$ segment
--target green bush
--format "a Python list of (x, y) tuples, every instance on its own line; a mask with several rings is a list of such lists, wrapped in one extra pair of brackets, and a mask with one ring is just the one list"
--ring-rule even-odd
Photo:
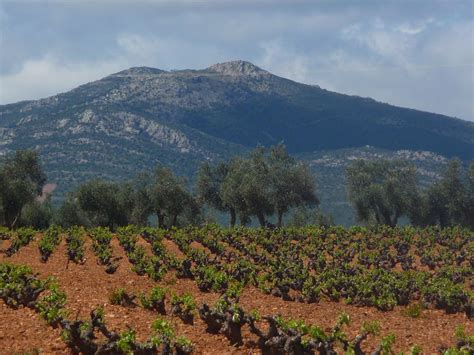
[(22, 265), (16, 265), (5, 263), (0, 263), (0, 296), (7, 305), (14, 308), (17, 308), (22, 305), (25, 306), (33, 306), (40, 293), (44, 291), (47, 287), (49, 282), (48, 280), (39, 280), (33, 273), (30, 267)]
[(76, 263), (80, 263), (84, 261), (85, 255), (85, 237), (84, 239), (85, 232), (83, 228), (75, 226), (68, 229), (66, 233), (66, 239), (68, 256), (69, 260), (71, 260)]
[(111, 260), (112, 254), (112, 250), (110, 246), (110, 242), (112, 238), (112, 234), (108, 228), (102, 227), (98, 227), (91, 230), (90, 232), (93, 242), (92, 248), (99, 261), (100, 264), (105, 265), (109, 264)]
[(154, 286), (150, 292), (149, 297), (142, 293), (140, 296), (140, 301), (143, 307), (143, 308), (157, 311), (162, 314), (166, 314), (165, 307), (165, 299), (167, 290), (158, 286)]
[(11, 246), (6, 250), (6, 256), (10, 256), (16, 253), (20, 248), (25, 246), (29, 244), (33, 239), (36, 233), (35, 229), (29, 228), (19, 228), (14, 234), (12, 238), (10, 238), (11, 242)]
[(38, 244), (39, 249), (41, 256), (41, 261), (46, 262), (51, 254), (52, 254), (54, 250), (59, 244), (61, 240), (61, 229), (54, 225), (50, 226), (44, 233)]
[(46, 294), (39, 299), (35, 306), (41, 315), (49, 324), (53, 326), (57, 326), (59, 321), (63, 318), (67, 316), (68, 312), (64, 307), (66, 303), (66, 294), (58, 289), (60, 288), (57, 283), (53, 281), (49, 286)]
[(196, 308), (196, 304), (194, 299), (191, 294), (186, 293), (181, 296), (173, 295), (171, 299), (171, 313), (179, 317), (186, 323), (192, 324), (193, 320), (194, 314), (193, 314)]
[(123, 307), (135, 306), (134, 300), (135, 296), (130, 294), (123, 288), (118, 288), (113, 291), (109, 297), (109, 300), (111, 304), (125, 306)]

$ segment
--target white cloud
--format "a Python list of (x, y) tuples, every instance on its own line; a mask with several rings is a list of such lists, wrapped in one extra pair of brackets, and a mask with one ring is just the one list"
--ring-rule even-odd
[(421, 33), (426, 29), (428, 25), (434, 22), (434, 18), (427, 18), (426, 20), (416, 23), (403, 23), (395, 27), (396, 30), (404, 34), (411, 35), (417, 35)]
[[(151, 66), (166, 70), (186, 68), (191, 62), (194, 68), (204, 68), (213, 63), (223, 55), (214, 47), (174, 39), (146, 37), (134, 34), (120, 34), (117, 38), (117, 43), (121, 51), (119, 55), (107, 59), (82, 61), (70, 61), (51, 53), (44, 56), (39, 59), (31, 59), (23, 62), (19, 70), (12, 73), (7, 73), (0, 76), (0, 104), (10, 103), (25, 100), (37, 99), (46, 97), (70, 90), (82, 84), (99, 79), (115, 72), (134, 66)], [(191, 57), (190, 53), (197, 53)]]
[(77, 63), (67, 64), (52, 56), (48, 55), (38, 60), (29, 60), (23, 63), (21, 69), (17, 72), (0, 76), (0, 104), (9, 103), (27, 99), (38, 99), (57, 94), (59, 92), (64, 92), (87, 82), (96, 80), (107, 75), (120, 70), (124, 68), (124, 63), (120, 61), (106, 62)]
[(309, 58), (293, 50), (289, 47), (282, 44), (278, 41), (272, 41), (259, 44), (263, 51), (261, 57), (257, 60), (258, 64), (267, 70), (277, 75), (301, 82), (308, 82), (308, 68), (310, 64)]
[(117, 43), (122, 50), (124, 55), (133, 66), (153, 66), (164, 70), (192, 68), (201, 68), (213, 64), (216, 59), (223, 56), (216, 47), (207, 43), (193, 42), (175, 38), (155, 36), (145, 36), (126, 33), (128, 34), (120, 34), (117, 39)]

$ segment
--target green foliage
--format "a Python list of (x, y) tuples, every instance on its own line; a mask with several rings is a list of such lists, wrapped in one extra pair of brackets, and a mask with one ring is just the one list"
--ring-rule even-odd
[(227, 288), (226, 293), (226, 295), (231, 299), (238, 299), (240, 296), (244, 288), (245, 284), (242, 282), (232, 282), (232, 284), (231, 282)]
[(54, 225), (50, 226), (43, 234), (43, 236), (40, 240), (38, 244), (39, 249), (41, 256), (41, 261), (46, 262), (51, 254), (52, 254), (54, 250), (59, 244), (61, 240), (61, 229)]
[(464, 173), (462, 167), (460, 160), (455, 159), (450, 161), (448, 165), (441, 175), (441, 178), (420, 194), (419, 205), (412, 213), (412, 224), (423, 226), (439, 224), (442, 228), (455, 225), (464, 225), (472, 228), (474, 225), (474, 163), (471, 163), (469, 169)]
[(179, 308), (179, 312), (181, 312), (185, 314), (189, 314), (195, 311), (196, 307), (196, 304), (194, 298), (191, 294), (187, 293), (184, 294), (180, 296), (173, 294), (171, 299), (171, 303), (172, 307), (177, 307)]
[(46, 199), (40, 201), (36, 200), (25, 205), (22, 210), (20, 220), (19, 218), (18, 226), (32, 227), (32, 228), (44, 230), (50, 226), (53, 220), (54, 211), (51, 203), (51, 199), (49, 195)]
[(164, 345), (165, 348), (178, 350), (178, 354), (179, 353), (187, 354), (193, 352), (194, 346), (191, 341), (186, 338), (182, 336), (176, 336), (175, 332), (170, 323), (162, 318), (157, 318), (152, 324), (152, 328), (155, 333), (152, 337), (151, 342), (156, 346)]
[(133, 226), (129, 225), (124, 227), (119, 227), (117, 230), (117, 236), (121, 246), (125, 249), (126, 252), (130, 252), (134, 248), (136, 243), (138, 239), (138, 229)]
[(455, 330), (454, 334), (457, 340), (457, 347), (456, 351), (463, 355), (468, 354), (472, 354), (474, 351), (474, 334), (467, 334), (463, 326), (462, 325), (458, 325)]
[(9, 240), (12, 234), (9, 228), (2, 226), (0, 226), (0, 240)]
[(171, 170), (162, 166), (157, 166), (153, 176), (153, 181), (149, 191), (152, 209), (158, 218), (158, 227), (162, 228), (167, 227), (177, 226), (178, 222), (178, 217), (189, 210), (193, 216), (198, 213), (198, 207), (192, 195), (186, 190), (186, 182), (183, 178), (177, 177), (173, 174)]
[(159, 317), (152, 324), (152, 328), (155, 332), (155, 336), (153, 338), (154, 343), (157, 345), (166, 344), (170, 344), (173, 339), (175, 335), (175, 333), (170, 323), (169, 323), (165, 320), (164, 319)]
[(299, 163), (287, 153), (286, 148), (283, 144), (278, 144), (277, 146), (271, 147), (267, 158), (268, 172), (270, 179), (270, 200), (271, 200), (277, 215), (277, 226), (281, 227), (283, 222), (283, 216), (291, 208), (306, 205), (315, 205), (319, 204), (319, 200), (316, 196), (315, 189), (315, 181), (314, 177), (307, 166)]
[(35, 306), (39, 313), (50, 325), (57, 326), (59, 321), (63, 318), (67, 316), (68, 312), (64, 307), (66, 303), (66, 294), (59, 290), (59, 285), (54, 281), (50, 281), (46, 294), (39, 299)]
[(131, 329), (130, 329), (120, 333), (119, 338), (117, 341), (117, 346), (120, 351), (125, 354), (133, 354), (133, 351), (135, 347), (136, 338), (136, 334), (135, 330)]
[(190, 340), (183, 336), (177, 336), (175, 340), (175, 347), (185, 354), (192, 353), (194, 349), (194, 345)]
[(32, 272), (31, 268), (21, 265), (2, 264), (0, 266), (0, 297), (10, 307), (17, 308), (22, 305), (33, 308), (39, 312), (43, 319), (53, 326), (57, 326), (62, 319), (67, 316), (68, 312), (65, 308), (66, 300), (66, 294), (60, 290), (57, 282), (52, 278), (41, 280), (37, 278)]
[(112, 234), (108, 228), (98, 227), (90, 231), (90, 234), (93, 240), (93, 244), (92, 247), (95, 254), (98, 258), (100, 264), (105, 265), (109, 264), (111, 260), (112, 254), (112, 250), (110, 246), (110, 242), (112, 238)]
[(422, 314), (423, 308), (424, 308), (422, 303), (420, 302), (416, 303), (415, 303), (408, 305), (404, 311), (403, 310), (403, 315), (404, 315), (411, 318), (419, 318)]
[(280, 316), (275, 317), (277, 324), (283, 331), (287, 332), (291, 330), (304, 334), (308, 333), (309, 329), (309, 327), (303, 322), (305, 321), (288, 318), (290, 319), (286, 319)]
[(313, 208), (306, 206), (300, 206), (292, 210), (293, 212), (288, 222), (288, 225), (294, 227), (303, 227), (309, 225), (319, 225), (327, 227), (334, 225), (333, 219), (331, 215), (325, 213), (319, 208)]
[(392, 348), (396, 338), (394, 334), (390, 334), (382, 338), (380, 346), (381, 348), (381, 354), (384, 355), (390, 355), (393, 353)]
[[(302, 228), (280, 229), (271, 232), (263, 229), (243, 228), (224, 230), (211, 226), (200, 229), (194, 228), (172, 231), (167, 234), (196, 266), (190, 270), (201, 291), (225, 292), (229, 298), (238, 298), (241, 287), (250, 283), (259, 288), (262, 292), (287, 299), (314, 302), (324, 298), (364, 306), (372, 306), (387, 312), (398, 305), (413, 307), (414, 300), (425, 306), (434, 306), (450, 312), (465, 312), (469, 318), (472, 314), (472, 298), (464, 285), (466, 278), (473, 274), (469, 264), (473, 248), (465, 247), (471, 243), (471, 234), (469, 230), (456, 228), (449, 230), (432, 229), (396, 228), (377, 226), (367, 228), (357, 227), (351, 228), (315, 226)], [(433, 267), (435, 272), (425, 272), (413, 263), (416, 254), (424, 267), (431, 262), (426, 256), (441, 258), (438, 265)], [(192, 240), (197, 240), (220, 257), (214, 260), (203, 250), (188, 247)], [(233, 247), (238, 253), (226, 251), (220, 247), (224, 241)], [(402, 271), (396, 269), (397, 262), (402, 266)]]
[(11, 243), (10, 247), (6, 250), (6, 256), (10, 256), (16, 253), (20, 248), (29, 244), (33, 239), (36, 233), (35, 229), (22, 227), (15, 231), (15, 232), (12, 238), (10, 238), (11, 242)]
[(66, 232), (66, 239), (68, 256), (69, 260), (71, 260), (76, 263), (79, 263), (83, 262), (85, 255), (85, 245), (84, 247), (85, 239), (85, 230), (81, 227), (74, 226), (76, 227), (70, 227)]
[(109, 297), (109, 300), (111, 304), (116, 305), (120, 305), (125, 307), (130, 306), (134, 306), (135, 304), (133, 300), (134, 300), (135, 296), (131, 295), (123, 288), (118, 288), (114, 290), (113, 290)]
[(113, 230), (117, 227), (129, 224), (130, 217), (128, 213), (133, 207), (133, 203), (131, 195), (132, 191), (131, 186), (127, 184), (121, 184), (98, 179), (94, 179), (80, 186), (75, 193), (80, 209), (85, 212), (89, 220), (93, 226), (106, 226)]
[(423, 351), (421, 347), (419, 345), (415, 345), (410, 348), (410, 355), (422, 355)]
[(346, 172), (348, 196), (355, 209), (359, 220), (366, 222), (373, 222), (379, 224), (384, 224), (392, 226), (396, 225), (400, 217), (409, 215), (416, 199), (417, 195), (417, 180), (415, 167), (407, 162), (401, 161), (390, 161), (386, 160), (370, 161), (359, 160), (355, 162), (347, 168)]
[(261, 320), (261, 316), (258, 310), (257, 309), (253, 309), (250, 313), (251, 317), (256, 321), (257, 321)]
[(36, 278), (30, 267), (22, 265), (16, 265), (5, 263), (0, 263), (0, 296), (7, 305), (14, 308), (18, 308), (20, 305), (29, 306), (33, 305), (40, 293), (44, 291), (47, 287), (49, 282), (48, 280), (43, 281)]
[(46, 176), (43, 171), (40, 163), (38, 154), (34, 151), (30, 150), (20, 150), (7, 156), (4, 162), (0, 166), (0, 210), (3, 214), (0, 217), (0, 223), (8, 227), (12, 228), (16, 226), (21, 216), (24, 206), (32, 202), (41, 194), (43, 186), (46, 181)]
[(367, 321), (363, 323), (362, 328), (363, 331), (369, 334), (375, 335), (379, 335), (380, 333), (380, 328), (381, 330), (380, 323), (377, 321)]
[(219, 164), (213, 167), (206, 163), (201, 167), (198, 173), (197, 188), (201, 200), (217, 210), (230, 212), (230, 227), (235, 225), (237, 216), (239, 216), (242, 224), (247, 223), (249, 216), (256, 216), (261, 226), (266, 226), (266, 217), (276, 213), (278, 226), (282, 226), (284, 214), (294, 207), (305, 205), (315, 205), (320, 203), (315, 194), (315, 185), (314, 178), (306, 166), (298, 162), (288, 154), (284, 145), (280, 144), (267, 150), (261, 146), (255, 149), (247, 159), (235, 158), (228, 162)]
[(209, 266), (201, 265), (196, 270), (196, 281), (197, 285), (201, 291), (209, 291), (211, 290), (216, 292), (224, 290), (227, 286), (229, 278), (225, 272), (219, 271), (213, 266)]
[[(210, 165), (208, 162), (204, 162), (200, 167), (197, 173), (196, 187), (198, 199), (201, 203), (207, 203), (210, 207), (223, 212), (230, 211), (231, 207), (224, 202), (221, 190), (221, 186), (226, 177), (229, 172), (229, 162), (221, 162), (214, 166)], [(233, 211), (234, 215), (235, 211)]]
[(82, 210), (76, 197), (74, 193), (69, 193), (64, 199), (61, 205), (57, 211), (53, 219), (55, 222), (57, 224), (64, 228), (70, 228), (76, 226), (81, 226), (89, 228), (92, 226), (90, 221), (85, 211)]
[(140, 301), (143, 307), (143, 308), (157, 311), (165, 315), (164, 303), (167, 290), (158, 286), (156, 286), (151, 289), (149, 297), (142, 293), (140, 296)]
[(472, 296), (469, 292), (464, 289), (462, 285), (458, 284), (443, 276), (436, 276), (423, 290), (423, 295), (426, 301), (434, 304), (438, 308), (444, 309), (450, 312), (457, 312), (465, 310), (472, 312), (472, 305), (473, 301)]

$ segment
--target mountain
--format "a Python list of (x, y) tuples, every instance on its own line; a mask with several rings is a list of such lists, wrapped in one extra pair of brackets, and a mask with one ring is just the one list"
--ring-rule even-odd
[[(68, 92), (35, 101), (26, 101), (0, 106), (0, 155), (21, 148), (35, 148), (40, 151), (50, 180), (58, 186), (56, 193), (58, 198), (82, 181), (96, 175), (117, 180), (134, 176), (140, 170), (149, 169), (160, 162), (191, 178), (202, 160), (214, 161), (245, 152), (259, 144), (270, 145), (283, 141), (292, 153), (310, 162), (323, 158), (340, 160), (340, 155), (351, 157), (363, 147), (370, 146), (371, 153), (396, 157), (398, 151), (427, 152), (434, 172), (446, 158), (457, 156), (466, 161), (474, 158), (474, 123), (436, 114), (397, 107), (370, 99), (327, 91), (317, 86), (301, 84), (272, 74), (248, 62), (234, 61), (214, 65), (202, 70), (185, 70), (167, 71), (146, 67), (131, 68), (81, 86)], [(342, 192), (342, 201), (331, 201), (332, 193), (320, 182), (321, 193), (332, 203), (348, 204)], [(328, 167), (319, 163), (312, 163), (315, 170), (326, 171)], [(324, 182), (329, 173), (319, 177)]]

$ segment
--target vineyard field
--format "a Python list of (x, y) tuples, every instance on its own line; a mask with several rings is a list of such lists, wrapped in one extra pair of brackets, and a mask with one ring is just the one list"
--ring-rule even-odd
[(61, 229), (54, 226), (45, 231), (22, 229), (14, 231), (0, 229), (0, 353), (140, 353), (198, 353), (221, 354), (227, 353), (362, 354), (399, 354), (467, 354), (472, 353), (474, 344), (474, 233), (467, 229), (360, 227), (312, 227), (269, 230), (248, 228), (225, 229), (211, 226), (164, 230), (150, 228), (122, 227), (113, 232), (105, 228), (85, 229), (81, 228)]

